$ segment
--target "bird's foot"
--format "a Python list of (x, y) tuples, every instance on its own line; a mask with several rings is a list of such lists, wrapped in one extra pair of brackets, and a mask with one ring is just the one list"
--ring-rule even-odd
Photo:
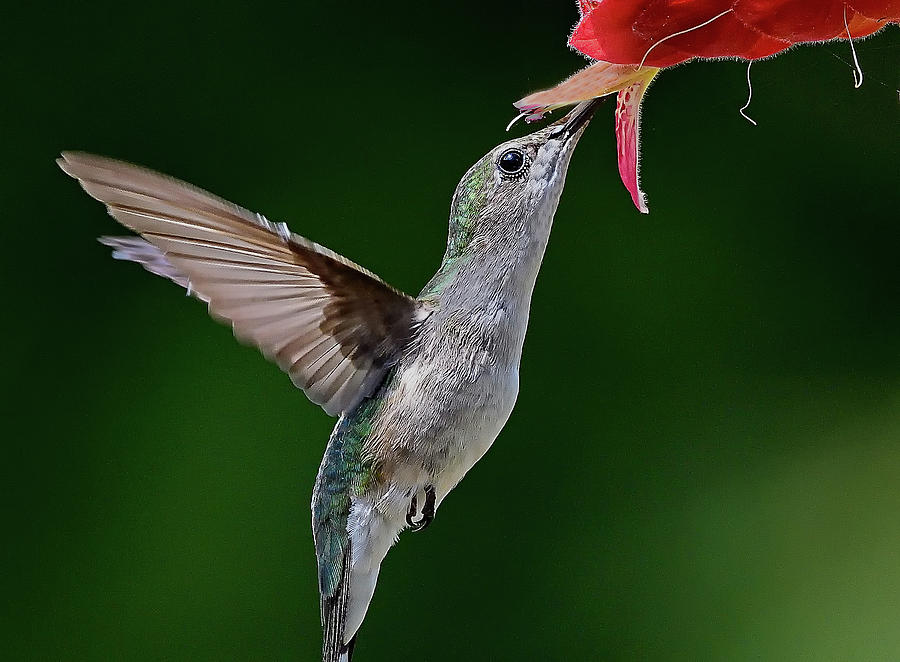
[(414, 521), (414, 518), (417, 513), (417, 495), (413, 494), (406, 517), (406, 522), (412, 531), (420, 531), (425, 529), (434, 519), (435, 507), (435, 490), (433, 486), (429, 485), (424, 488), (425, 498), (425, 502), (422, 509), (420, 519)]

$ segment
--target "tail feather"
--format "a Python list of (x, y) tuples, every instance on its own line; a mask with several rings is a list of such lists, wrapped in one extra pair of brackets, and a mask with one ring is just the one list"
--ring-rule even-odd
[(341, 662), (351, 662), (357, 638), (357, 635), (354, 635), (350, 641), (345, 647), (345, 653), (346, 657), (342, 658)]
[(344, 643), (345, 626), (350, 590), (350, 565), (351, 553), (349, 543), (344, 555), (340, 580), (334, 592), (328, 596), (322, 596), (321, 605), (323, 632), (323, 645), (322, 662), (350, 662), (357, 637), (355, 635), (349, 643)]

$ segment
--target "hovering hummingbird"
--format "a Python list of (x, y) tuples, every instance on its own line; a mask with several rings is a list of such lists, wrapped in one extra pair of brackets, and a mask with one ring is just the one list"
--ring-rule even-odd
[(519, 388), (519, 368), (532, 294), (572, 153), (599, 102), (585, 102), (551, 126), (495, 147), (466, 172), (456, 189), (451, 206), (448, 246), (439, 269), (416, 299), (394, 289), (366, 269), (264, 217), (180, 181), (127, 163), (82, 153), (64, 152), (57, 163), (120, 222), (141, 237), (103, 237), (100, 241), (114, 249), (113, 257), (136, 262), (151, 272), (170, 279), (207, 304), (211, 315), (232, 325), (236, 337), (254, 345), (289, 374), (294, 384), (338, 421), (328, 441), (312, 497), (312, 526), (318, 565), (324, 662), (348, 662), (374, 591), (382, 559), (404, 530), (421, 531), (429, 525), (442, 501), (489, 448), (512, 412)]

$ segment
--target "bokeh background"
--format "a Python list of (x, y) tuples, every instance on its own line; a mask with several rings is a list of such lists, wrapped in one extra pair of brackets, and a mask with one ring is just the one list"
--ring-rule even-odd
[[(747, 95), (742, 63), (695, 63), (664, 72), (647, 96), (643, 118), (643, 178), (652, 214), (639, 216), (616, 175), (612, 105), (602, 108), (575, 155), (535, 297), (517, 409), (491, 451), (447, 501), (426, 535), (406, 535), (388, 558), (357, 651), (361, 660), (900, 660), (900, 324), (898, 71), (900, 32), (895, 28), (857, 45), (867, 81), (853, 90), (847, 43), (801, 48), (754, 67), (753, 127), (737, 114)], [(4, 611), (0, 657), (5, 660), (315, 660), (321, 643), (308, 505), (312, 484), (333, 421), (290, 386), (291, 382), (171, 285), (110, 257), (93, 238), (119, 228), (52, 161), (60, 149), (82, 149), (140, 162), (218, 192), (354, 259), (408, 292), (416, 293), (442, 257), (450, 195), (466, 167), (504, 138), (514, 99), (562, 79), (584, 63), (564, 42), (577, 17), (573, 2), (472, 2), (442, 3), (97, 3), (4, 9), (2, 85), (4, 356)]]

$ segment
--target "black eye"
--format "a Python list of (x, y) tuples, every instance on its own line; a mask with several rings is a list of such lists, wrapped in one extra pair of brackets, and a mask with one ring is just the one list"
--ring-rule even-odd
[(523, 171), (527, 163), (527, 159), (521, 150), (513, 148), (505, 151), (498, 159), (498, 168), (506, 175), (517, 175)]

